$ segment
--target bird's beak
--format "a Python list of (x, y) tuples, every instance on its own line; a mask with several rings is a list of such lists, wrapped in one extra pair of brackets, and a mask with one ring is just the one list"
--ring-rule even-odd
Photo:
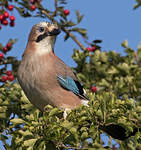
[(57, 28), (53, 29), (50, 33), (49, 31), (49, 36), (57, 35), (60, 34), (61, 30), (59, 28), (55, 29)]

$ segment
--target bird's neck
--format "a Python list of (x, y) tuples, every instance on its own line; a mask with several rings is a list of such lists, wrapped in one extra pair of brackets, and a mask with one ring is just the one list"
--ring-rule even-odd
[(29, 41), (26, 48), (25, 53), (24, 51), (23, 57), (25, 55), (29, 55), (34, 56), (32, 55), (36, 56), (34, 55), (39, 56), (45, 55), (49, 53), (54, 53), (54, 43), (53, 42), (43, 41), (38, 42), (40, 43), (35, 43), (35, 41), (33, 42), (34, 41)]
[(51, 41), (45, 40), (43, 40), (38, 43), (36, 43), (36, 50), (35, 54), (39, 55), (43, 55), (51, 52), (54, 52), (54, 43)]

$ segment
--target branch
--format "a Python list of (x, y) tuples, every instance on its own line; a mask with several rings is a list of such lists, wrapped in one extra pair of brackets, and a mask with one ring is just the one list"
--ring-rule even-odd
[(64, 144), (59, 144), (58, 147), (61, 148), (69, 149), (80, 150), (85, 150), (91, 148), (89, 147), (79, 147), (81, 148), (71, 146), (67, 146)]
[(85, 51), (86, 49), (83, 45), (79, 40), (78, 41), (75, 35), (74, 35), (68, 30), (63, 27), (61, 27), (62, 31), (63, 31), (71, 37), (81, 49)]
[(55, 17), (57, 12), (57, 8), (58, 0), (54, 0), (54, 4), (55, 10), (52, 15), (52, 17)]

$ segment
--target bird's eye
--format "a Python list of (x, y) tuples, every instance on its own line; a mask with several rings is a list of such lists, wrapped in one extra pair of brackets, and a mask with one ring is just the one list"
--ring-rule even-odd
[(39, 30), (40, 32), (44, 32), (44, 27), (40, 27)]

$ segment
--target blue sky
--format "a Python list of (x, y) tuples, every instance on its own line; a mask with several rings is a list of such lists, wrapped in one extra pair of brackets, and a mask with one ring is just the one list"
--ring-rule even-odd
[[(128, 40), (130, 46), (136, 50), (138, 45), (141, 41), (141, 8), (136, 9), (138, 10), (133, 10), (133, 6), (135, 5), (135, 0), (116, 0), (118, 1), (110, 0), (68, 0), (68, 4), (66, 5), (66, 9), (70, 9), (71, 14), (67, 17), (73, 20), (75, 14), (75, 10), (79, 10), (81, 14), (85, 14), (84, 18), (79, 27), (87, 28), (88, 32), (89, 41), (96, 39), (100, 39), (104, 41), (101, 45), (103, 50), (114, 50), (118, 52), (123, 53), (123, 49), (120, 45), (124, 40)], [(0, 43), (6, 44), (9, 38), (17, 38), (18, 40), (11, 51), (7, 54), (17, 57), (20, 60), (27, 43), (28, 35), (33, 25), (41, 21), (47, 21), (46, 19), (34, 18), (28, 18), (24, 19), (19, 16), (15, 10), (14, 14), (16, 18), (16, 26), (13, 28), (8, 27), (4, 27), (0, 32)], [(56, 53), (64, 62), (70, 66), (74, 66), (75, 64), (71, 57), (73, 52), (73, 48), (79, 48), (70, 38), (66, 43), (63, 38), (64, 34), (62, 32), (58, 37), (55, 48)], [(44, 6), (48, 6), (48, 9), (52, 9), (53, 5), (53, 0), (44, 0)], [(86, 48), (88, 46), (85, 44)]]
[[(141, 8), (133, 10), (134, 3), (135, 5), (135, 0), (120, 0), (116, 1), (110, 0), (76, 0), (68, 0), (68, 4), (66, 6), (67, 9), (70, 9), (71, 12), (68, 18), (74, 20), (75, 10), (80, 10), (80, 13), (85, 14), (84, 18), (80, 26), (86, 28), (88, 31), (89, 41), (96, 39), (101, 39), (104, 41), (101, 45), (103, 50), (114, 50), (123, 53), (123, 49), (120, 45), (123, 40), (128, 40), (129, 44), (132, 48), (137, 49), (137, 46), (141, 40), (141, 29), (140, 31), (141, 23), (140, 19), (141, 15)], [(14, 14), (16, 17), (16, 26), (13, 28), (8, 27), (4, 27), (0, 32), (0, 42), (7, 44), (6, 43), (9, 38), (17, 38), (18, 40), (11, 52), (8, 54), (18, 57), (18, 59), (21, 59), (21, 56), (26, 46), (28, 35), (33, 25), (41, 21), (45, 21), (48, 19), (32, 18), (25, 18), (27, 19), (21, 18), (14, 10)], [(75, 64), (71, 58), (73, 52), (73, 48), (79, 48), (70, 38), (66, 43), (63, 38), (64, 34), (62, 32), (58, 37), (56, 43), (55, 52), (60, 58), (64, 60), (64, 62), (70, 66), (74, 66)], [(44, 4), (49, 9), (53, 9), (53, 0), (43, 0)]]

